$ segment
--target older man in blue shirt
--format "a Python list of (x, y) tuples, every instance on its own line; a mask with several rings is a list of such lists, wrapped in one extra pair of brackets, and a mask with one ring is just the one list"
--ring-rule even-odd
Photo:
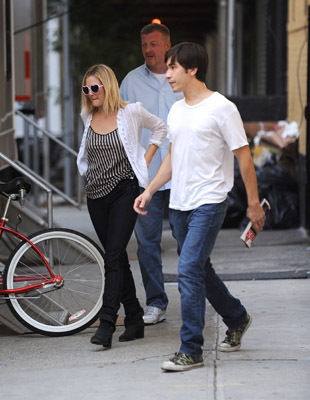
[[(146, 110), (161, 118), (166, 123), (169, 111), (173, 103), (183, 97), (181, 93), (174, 94), (165, 77), (167, 68), (165, 62), (165, 54), (171, 46), (169, 29), (163, 25), (153, 23), (142, 28), (141, 35), (142, 52), (145, 60), (144, 64), (128, 73), (121, 84), (120, 89), (122, 99), (131, 102), (141, 102)], [(146, 293), (146, 309), (143, 317), (145, 324), (155, 324), (162, 321), (166, 318), (165, 310), (168, 304), (168, 300), (165, 290), (160, 246), (162, 234), (165, 202), (170, 192), (170, 181), (154, 195), (151, 202), (146, 209), (148, 213), (146, 217), (138, 217), (135, 228), (135, 232), (138, 244), (138, 258), (144, 286)], [(161, 163), (167, 154), (169, 147), (169, 141), (166, 137), (164, 142), (155, 155), (149, 167), (149, 180), (153, 179)], [(149, 142), (149, 135), (142, 134), (141, 143), (146, 150)]]

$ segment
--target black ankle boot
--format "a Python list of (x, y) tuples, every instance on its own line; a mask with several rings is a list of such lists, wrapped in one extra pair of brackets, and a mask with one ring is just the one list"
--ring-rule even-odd
[(121, 336), (120, 334), (119, 341), (122, 342), (131, 341), (135, 339), (142, 338), (144, 338), (144, 322), (142, 316), (143, 318), (143, 310), (137, 314), (133, 317), (129, 315), (125, 317), (125, 331)]
[(101, 345), (105, 347), (110, 348), (111, 347), (112, 339), (113, 332), (115, 331), (115, 326), (112, 322), (104, 321), (102, 320), (94, 336), (90, 340), (92, 344)]

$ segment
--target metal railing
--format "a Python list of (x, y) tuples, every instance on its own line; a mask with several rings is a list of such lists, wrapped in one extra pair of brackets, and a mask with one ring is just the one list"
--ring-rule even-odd
[[(25, 164), (30, 160), (30, 144), (28, 134), (24, 132), (24, 145), (26, 153), (28, 152), (27, 159), (25, 163), (19, 160), (14, 161), (1, 152), (0, 153), (0, 158), (11, 167), (23, 175), (30, 179), (30, 181), (36, 185), (34, 188), (34, 202), (37, 202), (39, 188), (47, 194), (47, 212), (46, 221), (49, 228), (53, 227), (53, 192), (59, 195), (66, 202), (80, 209), (82, 202), (82, 180), (79, 174), (76, 174), (77, 184), (75, 187), (76, 191), (76, 195), (75, 199), (53, 184), (53, 183), (41, 176), (37, 168), (33, 169), (29, 165)], [(46, 137), (58, 145), (66, 153), (65, 157), (69, 156), (73, 156), (76, 160), (78, 153), (66, 144), (64, 143), (56, 136), (27, 116), (19, 110), (15, 110), (15, 114), (22, 118), (26, 123), (34, 128), (35, 132), (34, 136), (37, 136), (36, 131), (40, 131)], [(35, 144), (33, 151), (33, 162), (37, 167), (39, 164), (38, 159), (41, 153)], [(49, 159), (49, 154), (44, 155)], [(49, 166), (50, 170), (53, 167)]]
[[(77, 172), (76, 177), (77, 181), (76, 192), (76, 201), (73, 198), (44, 178), (35, 171), (25, 164), (20, 161), (17, 161), (17, 164), (29, 173), (30, 173), (38, 180), (39, 180), (65, 200), (67, 202), (74, 206), (79, 208), (82, 203), (82, 195), (81, 197), (82, 189), (82, 181), (80, 176)], [(15, 114), (19, 116), (26, 122), (38, 131), (42, 132), (42, 134), (51, 140), (76, 159), (78, 154), (78, 153), (66, 144), (60, 140), (53, 134), (46, 129), (42, 127), (34, 121), (19, 110), (15, 110)], [(39, 157), (38, 153), (36, 156)]]

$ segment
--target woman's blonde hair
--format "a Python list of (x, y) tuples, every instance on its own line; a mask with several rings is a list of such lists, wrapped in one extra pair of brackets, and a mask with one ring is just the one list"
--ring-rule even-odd
[[(82, 81), (82, 86), (86, 86), (86, 81), (88, 77), (93, 76), (97, 78), (103, 86), (104, 94), (103, 111), (107, 114), (111, 112), (117, 111), (121, 108), (124, 108), (128, 102), (123, 101), (120, 97), (119, 86), (115, 74), (111, 68), (103, 64), (96, 64), (88, 69), (85, 74)], [(87, 113), (92, 114), (97, 108), (93, 106), (89, 96), (82, 94), (82, 109), (86, 110)]]

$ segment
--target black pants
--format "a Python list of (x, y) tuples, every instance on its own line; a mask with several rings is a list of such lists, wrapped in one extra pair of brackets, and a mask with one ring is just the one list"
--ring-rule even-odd
[(114, 188), (112, 192), (102, 198), (94, 199), (87, 199), (88, 210), (95, 230), (102, 244), (105, 251), (105, 283), (103, 299), (103, 304), (99, 314), (99, 319), (115, 323), (118, 315), (117, 314), (121, 303), (123, 304), (126, 316), (133, 316), (142, 311), (142, 309), (136, 296), (136, 290), (128, 259), (126, 248), (132, 234), (137, 216), (133, 208), (134, 199), (139, 195), (139, 188), (137, 179), (128, 179), (122, 181)]

